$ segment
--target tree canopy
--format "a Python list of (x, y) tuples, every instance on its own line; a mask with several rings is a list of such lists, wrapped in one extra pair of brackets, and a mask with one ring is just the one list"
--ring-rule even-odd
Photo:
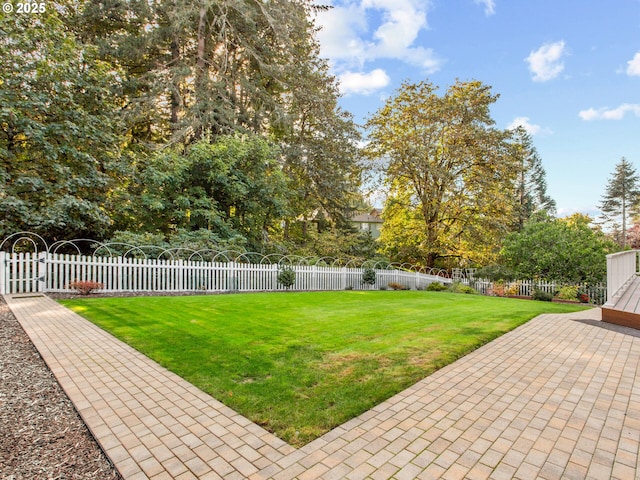
[(323, 214), (333, 226), (326, 232), (349, 229), (344, 220), (360, 200), (359, 132), (350, 115), (338, 108), (338, 87), (326, 61), (320, 57), (311, 13), (318, 7), (310, 0), (256, 2), (251, 0), (215, 0), (207, 2), (81, 0), (77, 2), (62, 1), (38, 15), (0, 16), (0, 178), (0, 211), (3, 216), (0, 236), (26, 229), (53, 239), (80, 237), (106, 238), (125, 230), (131, 235), (206, 231), (223, 240), (242, 236), (248, 248), (279, 248), (296, 243), (297, 229), (283, 226)]
[(121, 171), (118, 132), (119, 124), (109, 86), (113, 79), (113, 73), (107, 65), (97, 59), (95, 47), (80, 44), (64, 25), (62, 16), (54, 8), (45, 15), (4, 15), (0, 17), (0, 153), (0, 211), (3, 218), (0, 235), (23, 229), (45, 232), (54, 237), (95, 235), (102, 236), (108, 231), (111, 221), (106, 210), (110, 193), (118, 186), (118, 177)]
[(620, 245), (624, 248), (627, 244), (627, 225), (632, 217), (637, 217), (640, 213), (640, 189), (638, 176), (634, 167), (623, 157), (617, 165), (607, 184), (606, 191), (602, 198), (599, 207), (602, 213), (603, 223), (609, 226), (613, 229), (613, 234)]
[[(432, 266), (482, 265), (496, 261), (504, 238), (511, 232), (526, 229), (530, 219), (543, 212), (553, 213), (555, 206), (546, 191), (545, 172), (530, 137), (522, 130), (497, 129), (489, 111), (499, 97), (480, 81), (458, 81), (441, 94), (431, 82), (406, 83), (367, 121), (368, 143), (362, 150), (361, 133), (350, 114), (338, 107), (339, 89), (326, 61), (320, 57), (312, 13), (320, 7), (313, 0), (214, 0), (206, 2), (78, 0), (62, 0), (39, 15), (0, 16), (0, 179), (0, 237), (25, 229), (55, 240), (80, 237), (134, 239), (148, 238), (161, 243), (224, 244), (255, 250), (323, 256), (370, 257), (382, 253), (393, 260)], [(364, 169), (381, 163), (387, 195), (380, 243), (349, 226), (349, 216), (367, 209), (360, 190)]]
[(515, 274), (515, 278), (552, 279), (571, 283), (588, 282), (602, 282), (606, 277), (606, 255), (620, 250), (616, 244), (601, 231), (590, 227), (591, 218), (581, 214), (575, 214), (570, 217), (559, 219), (543, 215), (530, 219), (521, 231), (510, 233), (504, 241), (501, 253), (502, 263)]
[(139, 170), (138, 180), (129, 190), (122, 222), (119, 226), (121, 230), (156, 232), (170, 235), (182, 230), (195, 231), (202, 229), (208, 230), (223, 238), (231, 238), (238, 235), (244, 237), (251, 250), (260, 250), (263, 241), (276, 227), (280, 219), (288, 213), (287, 180), (279, 164), (278, 149), (259, 136), (222, 136), (214, 143), (202, 141), (191, 144), (183, 152), (170, 148), (153, 154)]
[[(489, 87), (478, 81), (458, 81), (440, 96), (431, 82), (405, 83), (367, 123), (369, 134), (368, 157), (375, 161), (384, 160), (384, 175), (389, 194), (384, 213), (384, 224), (381, 237), (384, 251), (394, 258), (431, 266), (437, 262), (453, 258), (457, 263), (482, 264), (494, 260), (501, 240), (518, 220), (534, 211), (533, 201), (545, 197), (538, 205), (547, 202), (541, 177), (532, 170), (540, 166), (527, 139), (512, 132), (497, 129), (490, 115), (490, 107), (497, 99)], [(539, 195), (530, 186), (537, 181), (540, 190)]]

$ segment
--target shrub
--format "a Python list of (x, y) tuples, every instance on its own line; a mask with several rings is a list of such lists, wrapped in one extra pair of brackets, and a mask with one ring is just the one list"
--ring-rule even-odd
[(283, 266), (280, 270), (277, 277), (277, 281), (282, 285), (288, 289), (295, 284), (296, 276), (296, 272), (292, 267), (288, 266)]
[(354, 289), (355, 288), (351, 285), (349, 285), (345, 287), (345, 290), (350, 291)]
[(509, 296), (515, 296), (519, 294), (521, 284), (518, 282), (514, 282), (516, 283), (511, 283), (505, 290), (505, 294)]
[(93, 290), (105, 288), (102, 283), (91, 281), (74, 281), (69, 284), (69, 288), (76, 290), (83, 295), (87, 295), (93, 291)]
[(463, 284), (460, 282), (453, 282), (449, 288), (448, 288), (451, 292), (455, 293), (470, 294), (477, 294), (477, 291), (471, 287)]
[(366, 268), (363, 272), (362, 279), (362, 284), (367, 285), (374, 285), (376, 281), (376, 273), (374, 269), (370, 268)]
[(407, 290), (410, 288), (405, 285), (398, 283), (394, 282), (390, 282), (389, 284), (388, 282), (388, 287), (394, 290)]
[(562, 287), (561, 287), (558, 294), (558, 298), (565, 300), (576, 300), (578, 297), (578, 287), (574, 286), (564, 286)]
[(459, 292), (459, 293), (466, 294), (477, 294), (478, 292), (473, 288), (469, 286), (464, 285), (460, 287)]
[(578, 289), (576, 297), (581, 303), (590, 303), (591, 299), (589, 293), (587, 289), (584, 285), (578, 287)]
[(534, 300), (551, 302), (553, 298), (552, 294), (540, 289), (534, 289), (532, 296), (533, 301)]
[(428, 285), (426, 289), (428, 291), (441, 291), (448, 290), (446, 286), (439, 282), (433, 282)]
[(505, 295), (505, 291), (504, 282), (501, 280), (493, 282), (492, 293), (493, 295), (501, 297)]

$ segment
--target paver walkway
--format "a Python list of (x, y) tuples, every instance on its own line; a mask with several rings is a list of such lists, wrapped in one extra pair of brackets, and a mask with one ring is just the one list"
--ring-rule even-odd
[(543, 315), (444, 368), (378, 406), (298, 450), (290, 446), (98, 328), (45, 296), (13, 295), (5, 299), (104, 450), (125, 479), (335, 479), (464, 479), (488, 478), (503, 479), (626, 479), (640, 478), (640, 331), (599, 322), (600, 309), (565, 315)]

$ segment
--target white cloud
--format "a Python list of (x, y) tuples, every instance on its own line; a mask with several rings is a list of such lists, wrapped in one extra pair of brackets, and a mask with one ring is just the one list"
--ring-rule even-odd
[(493, 0), (475, 0), (473, 1), (477, 4), (483, 4), (485, 7), (485, 15), (489, 16), (495, 14), (495, 1)]
[(640, 104), (632, 104), (626, 103), (612, 109), (604, 108), (597, 109), (591, 108), (579, 112), (579, 117), (586, 121), (601, 120), (622, 120), (627, 113), (632, 113), (639, 117), (640, 117)]
[(529, 65), (529, 69), (533, 75), (533, 80), (540, 82), (548, 81), (557, 77), (564, 69), (563, 57), (566, 53), (564, 40), (553, 43), (548, 43), (541, 46), (538, 50), (532, 51), (526, 59)]
[(579, 115), (579, 117), (586, 121), (590, 121), (598, 119), (599, 115), (600, 115), (598, 111), (597, 111), (593, 108), (588, 108), (590, 109), (580, 111), (578, 115)]
[(413, 5), (411, 1), (401, 0), (397, 2), (390, 2), (383, 0), (365, 0), (361, 5), (366, 9), (374, 9), (383, 11), (383, 22), (377, 29), (373, 36), (380, 41), (379, 45), (383, 49), (388, 49), (393, 52), (399, 49), (403, 49), (411, 45), (422, 28), (427, 26), (426, 12), (418, 7), (418, 5)]
[(548, 134), (552, 133), (551, 130), (547, 129), (535, 124), (531, 123), (529, 117), (516, 117), (507, 127), (507, 129), (512, 130), (521, 127), (529, 134), (533, 136), (533, 135), (544, 134)]
[(421, 68), (429, 75), (438, 71), (443, 63), (443, 60), (436, 55), (434, 51), (430, 48), (426, 49), (422, 47), (414, 47), (416, 48), (407, 49), (402, 57), (399, 58), (407, 62)]
[(366, 47), (365, 43), (362, 38), (367, 29), (366, 19), (361, 8), (356, 3), (344, 6), (335, 6), (318, 14), (316, 20), (321, 29), (317, 34), (321, 47), (321, 55), (332, 60), (359, 59), (363, 57)]
[(339, 76), (339, 80), (340, 90), (342, 94), (347, 94), (352, 93), (365, 95), (369, 95), (389, 85), (391, 80), (385, 71), (381, 69), (376, 69), (368, 73), (346, 72)]
[(331, 60), (336, 71), (353, 69), (355, 67), (362, 68), (366, 62), (382, 59), (395, 59), (423, 69), (427, 74), (433, 73), (440, 68), (441, 62), (432, 49), (416, 45), (419, 33), (428, 27), (427, 20), (427, 12), (430, 2), (423, 0), (358, 0), (341, 2), (329, 10), (318, 14), (316, 20), (321, 29), (317, 34), (321, 47), (321, 55)]
[(628, 66), (626, 72), (628, 75), (633, 76), (640, 76), (640, 52), (639, 52), (637, 53), (636, 53), (632, 60), (631, 60), (627, 62)]

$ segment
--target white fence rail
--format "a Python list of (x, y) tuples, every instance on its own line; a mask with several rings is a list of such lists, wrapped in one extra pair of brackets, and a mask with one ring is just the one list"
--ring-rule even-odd
[(607, 294), (609, 299), (612, 299), (624, 285), (638, 273), (638, 250), (631, 250), (607, 255)]
[[(281, 266), (274, 264), (257, 264), (233, 262), (217, 262), (66, 255), (43, 252), (34, 254), (0, 252), (0, 294), (43, 292), (72, 292), (71, 282), (88, 281), (102, 283), (102, 292), (180, 292), (197, 291), (210, 292), (287, 290), (277, 280)], [(362, 279), (364, 268), (357, 268), (299, 265), (291, 265), (297, 274), (292, 290), (312, 290), (377, 289), (384, 288), (391, 283), (397, 283), (411, 289), (424, 288), (432, 282), (451, 283), (449, 278), (396, 269), (376, 269), (376, 284), (363, 286)]]

